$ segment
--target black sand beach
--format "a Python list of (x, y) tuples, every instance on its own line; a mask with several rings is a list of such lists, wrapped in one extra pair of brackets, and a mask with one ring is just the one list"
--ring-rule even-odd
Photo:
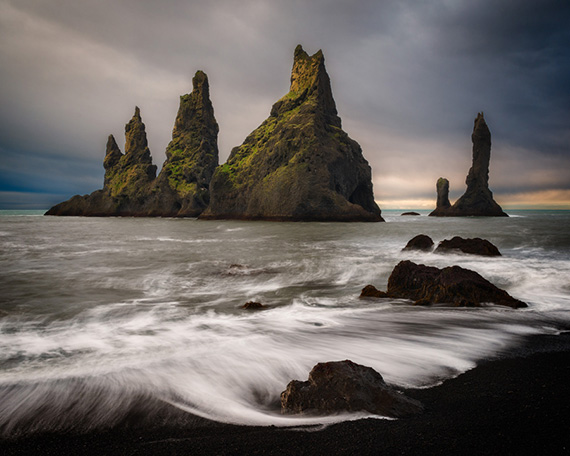
[(525, 345), (498, 358), (484, 362), (474, 369), (431, 389), (405, 391), (408, 395), (424, 402), (425, 412), (415, 417), (393, 421), (371, 419), (346, 422), (321, 429), (311, 428), (286, 429), (273, 427), (251, 427), (220, 424), (190, 416), (166, 405), (149, 417), (142, 411), (133, 413), (111, 429), (101, 429), (84, 432), (52, 432), (0, 441), (0, 450), (3, 455), (39, 454), (44, 455), (80, 454), (85, 455), (187, 455), (210, 454), (230, 455), (247, 454), (360, 454), (399, 455), (403, 454), (554, 455), (570, 454), (570, 333), (557, 336), (538, 336), (530, 338)]

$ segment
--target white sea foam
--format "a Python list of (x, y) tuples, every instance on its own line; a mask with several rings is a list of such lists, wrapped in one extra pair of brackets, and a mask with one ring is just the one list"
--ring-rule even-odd
[[(427, 387), (473, 367), (478, 361), (516, 345), (526, 335), (540, 333), (554, 334), (570, 321), (570, 244), (556, 217), (547, 224), (530, 216), (514, 220), (408, 218), (396, 216), (387, 224), (305, 224), (134, 219), (36, 219), (0, 218), (6, 236), (0, 237), (0, 284), (4, 290), (0, 318), (0, 432), (7, 432), (43, 411), (45, 423), (63, 418), (94, 423), (110, 423), (140, 395), (155, 397), (204, 417), (231, 423), (286, 425), (324, 423), (350, 419), (347, 415), (313, 419), (282, 417), (277, 406), (279, 395), (291, 379), (306, 379), (311, 368), (318, 362), (347, 359), (376, 368), (388, 382), (401, 387)], [(405, 300), (358, 300), (360, 289), (369, 282), (384, 290), (392, 268), (403, 259), (440, 267), (457, 264), (475, 271), (530, 305), (525, 311), (494, 307), (483, 309), (414, 308)], [(423, 231), (437, 242), (456, 234), (466, 237), (485, 237), (496, 243), (503, 254), (499, 259), (400, 251), (409, 239)], [(269, 306), (267, 310), (249, 313), (239, 307), (252, 298)]]

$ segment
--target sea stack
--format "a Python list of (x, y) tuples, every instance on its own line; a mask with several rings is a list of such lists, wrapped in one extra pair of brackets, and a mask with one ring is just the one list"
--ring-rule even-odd
[(448, 210), (452, 207), (449, 200), (449, 182), (447, 178), (440, 177), (436, 184), (437, 198), (436, 205), (436, 209), (428, 215), (437, 216), (441, 216), (445, 215)]
[(451, 206), (446, 205), (450, 203), (448, 199), (449, 185), (447, 179), (440, 178), (437, 183), (437, 207), (429, 216), (508, 216), (494, 200), (488, 184), (491, 143), (491, 134), (485, 121), (483, 113), (479, 113), (476, 118), (472, 135), (473, 149), (473, 162), (466, 179), (467, 191)]
[(209, 84), (205, 73), (198, 71), (194, 77), (192, 93), (181, 96), (179, 109), (170, 143), (166, 152), (167, 157), (160, 174), (156, 177), (157, 168), (153, 163), (140, 110), (137, 106), (134, 115), (125, 128), (125, 154), (121, 152), (112, 134), (108, 138), (104, 161), (105, 175), (103, 188), (88, 195), (76, 196), (51, 208), (45, 215), (106, 216), (147, 216), (196, 217), (205, 209), (209, 200), (208, 184), (218, 163), (218, 151), (217, 142), (218, 128), (209, 94)]
[(326, 72), (322, 50), (310, 57), (299, 44), (295, 50), (290, 92), (273, 105), (269, 118), (247, 137), (242, 145), (233, 149), (226, 163), (217, 168), (210, 185), (210, 204), (200, 217), (207, 219), (233, 219), (303, 221), (383, 221), (380, 210), (374, 201), (370, 166), (363, 156), (360, 146), (342, 130), (332, 93), (329, 76)]
[(160, 216), (195, 217), (202, 213), (209, 203), (209, 184), (215, 169), (218, 165), (218, 149), (217, 140), (219, 128), (215, 118), (212, 104), (209, 95), (209, 84), (207, 76), (203, 71), (197, 71), (193, 79), (193, 91), (189, 94), (180, 97), (180, 105), (172, 134), (172, 139), (166, 150), (167, 158), (157, 179), (154, 197), (149, 205), (149, 215)]

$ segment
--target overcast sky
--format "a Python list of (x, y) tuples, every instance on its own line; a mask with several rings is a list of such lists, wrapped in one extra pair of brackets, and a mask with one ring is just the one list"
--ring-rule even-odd
[(450, 180), (452, 201), (465, 191), (465, 178), (471, 163), (471, 133), (476, 113), (483, 110), (492, 135), (490, 186), (498, 202), (507, 208), (525, 206), (570, 207), (570, 2), (566, 0), (387, 0), (160, 0), (0, 0), (0, 208), (46, 208), (75, 194), (86, 194), (102, 187), (106, 136), (113, 132), (121, 149), (124, 143), (124, 126), (139, 105), (154, 162), (160, 167), (165, 159), (164, 151), (170, 139), (180, 95), (191, 92), (191, 78), (199, 68), (208, 74), (212, 101), (219, 126), (220, 161), (269, 115), (271, 105), (288, 91), (294, 48), (300, 43), (310, 55), (322, 48), (339, 113), (348, 134), (360, 143), (373, 171), (375, 197), (382, 208), (429, 208), (435, 206), (435, 182), (442, 175)]

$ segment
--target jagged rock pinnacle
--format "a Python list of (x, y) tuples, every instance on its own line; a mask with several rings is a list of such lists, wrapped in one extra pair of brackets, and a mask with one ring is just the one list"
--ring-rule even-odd
[(227, 162), (216, 170), (210, 186), (210, 205), (200, 218), (221, 218), (291, 220), (382, 221), (380, 210), (374, 201), (370, 168), (363, 156), (359, 145), (342, 130), (332, 94), (329, 76), (326, 71), (322, 52), (309, 56), (299, 44), (295, 50), (289, 93), (274, 104), (269, 118), (247, 137), (242, 145), (233, 149)]
[(106, 154), (104, 160), (105, 175), (104, 182), (104, 188), (108, 188), (110, 182), (123, 155), (118, 146), (113, 135), (109, 135), (106, 147)]
[(485, 121), (483, 113), (478, 113), (474, 123), (474, 127), (472, 135), (473, 151), (473, 158), (472, 165), (466, 178), (467, 190), (451, 207), (446, 208), (440, 204), (440, 191), (439, 180), (437, 185), (438, 195), (438, 200), (436, 210), (429, 214), (433, 216), (508, 216), (494, 200), (488, 185), (491, 144), (491, 134)]
[(135, 112), (131, 120), (125, 125), (125, 165), (144, 164), (152, 164), (152, 160), (149, 148), (144, 124), (142, 120), (139, 107), (135, 107)]
[(152, 204), (151, 214), (166, 216), (197, 216), (205, 209), (209, 202), (209, 184), (215, 169), (218, 164), (218, 152), (217, 139), (219, 127), (214, 116), (214, 111), (209, 96), (209, 85), (207, 75), (202, 71), (197, 71), (193, 79), (193, 89), (191, 93), (180, 97), (180, 105), (172, 134), (172, 139), (167, 148), (166, 153), (167, 157), (157, 181), (157, 196)]

